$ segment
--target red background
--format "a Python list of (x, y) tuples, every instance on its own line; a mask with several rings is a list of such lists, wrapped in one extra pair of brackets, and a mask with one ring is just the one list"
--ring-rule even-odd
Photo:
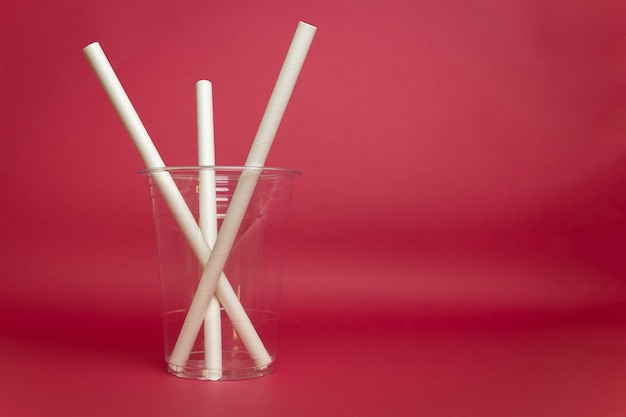
[[(360, 1), (236, 1), (61, 0), (50, 2), (3, 0), (0, 6), (0, 366), (0, 411), (7, 416), (56, 415), (122, 416), (229, 415), (618, 416), (626, 415), (626, 297), (624, 248), (626, 227), (626, 3), (620, 0), (464, 1), (460, 0)], [(181, 380), (167, 375), (162, 358), (156, 249), (147, 190), (140, 159), (82, 53), (83, 46), (99, 40), (168, 166), (196, 162), (194, 83), (203, 77), (213, 81), (218, 164), (243, 164), (298, 20), (319, 28), (267, 164), (303, 170), (294, 197), (285, 274), (279, 355), (275, 374), (252, 381), (213, 383)]]

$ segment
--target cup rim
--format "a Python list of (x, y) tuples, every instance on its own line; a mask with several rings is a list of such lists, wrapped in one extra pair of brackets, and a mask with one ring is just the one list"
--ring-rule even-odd
[(230, 172), (253, 171), (259, 171), (273, 174), (297, 176), (302, 175), (302, 171), (294, 169), (287, 168), (260, 166), (248, 166), (226, 165), (207, 165), (197, 166), (190, 165), (186, 166), (169, 166), (149, 168), (144, 168), (138, 172), (144, 175), (159, 172), (180, 173), (190, 171), (211, 170), (217, 172), (221, 172), (226, 173)]

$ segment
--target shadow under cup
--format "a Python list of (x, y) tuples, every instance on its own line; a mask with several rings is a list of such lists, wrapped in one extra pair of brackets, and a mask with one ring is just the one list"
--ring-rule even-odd
[[(162, 310), (165, 358), (170, 373), (182, 378), (208, 380), (232, 380), (254, 378), (272, 373), (277, 349), (277, 332), (282, 281), (282, 270), (288, 218), (294, 180), (302, 172), (279, 168), (227, 167), (169, 167), (141, 171), (148, 179), (156, 228), (160, 277), (162, 289)], [(214, 243), (215, 235), (221, 227), (228, 212), (231, 224), (235, 213), (240, 224), (228, 255), (220, 280), (226, 279), (232, 289), (232, 298), (242, 314), (231, 314), (228, 307), (232, 302), (222, 303), (218, 293), (212, 297), (190, 352), (183, 361), (172, 363), (172, 355), (205, 267), (204, 263)], [(252, 329), (267, 359), (262, 362), (253, 355), (246, 329)], [(251, 190), (243, 200), (235, 198), (237, 209), (229, 210), (237, 186)], [(198, 249), (204, 246), (208, 250), (205, 255)], [(175, 199), (186, 204), (172, 204)], [(200, 226), (194, 227), (191, 216)], [(189, 220), (186, 226), (180, 218)]]

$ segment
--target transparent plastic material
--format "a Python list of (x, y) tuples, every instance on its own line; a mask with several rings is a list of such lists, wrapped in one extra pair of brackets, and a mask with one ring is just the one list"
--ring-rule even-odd
[[(256, 365), (231, 320), (222, 306), (218, 314), (221, 333), (221, 369), (213, 369), (205, 362), (205, 332), (210, 332), (210, 321), (205, 320), (184, 366), (168, 366), (169, 372), (181, 378), (223, 380), (249, 379), (272, 373), (277, 349), (277, 330), (280, 302), (283, 259), (286, 237), (286, 229), (294, 180), (301, 172), (277, 168), (211, 167), (175, 167), (142, 171), (148, 177), (157, 236), (162, 298), (165, 360), (169, 363), (176, 342), (204, 268), (189, 241), (189, 235), (183, 233), (158, 185), (158, 175), (168, 172), (194, 217), (199, 222), (199, 207), (200, 173), (214, 173), (218, 230), (225, 216), (242, 172), (256, 169), (258, 180), (223, 271), (271, 359), (271, 364), (263, 366)], [(196, 239), (204, 239), (198, 227)], [(217, 374), (217, 378), (208, 377)]]

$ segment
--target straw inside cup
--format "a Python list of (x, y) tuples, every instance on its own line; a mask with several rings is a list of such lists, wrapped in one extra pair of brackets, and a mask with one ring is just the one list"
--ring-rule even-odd
[[(208, 261), (211, 250), (205, 239), (197, 239), (201, 234), (199, 227), (169, 173), (158, 169), (166, 166), (124, 90), (99, 43), (95, 42), (82, 49), (83, 51), (144, 162), (148, 169), (157, 169), (150, 175), (163, 195), (168, 206), (199, 261), (204, 266)], [(257, 333), (251, 324), (232, 287), (225, 276), (221, 274), (220, 284), (217, 289), (217, 295), (220, 299), (225, 310), (231, 319), (236, 318), (233, 322), (243, 341), (248, 351), (253, 358), (260, 363), (270, 363), (271, 359)], [(170, 372), (175, 373), (184, 367), (189, 354), (170, 360)], [(204, 316), (201, 316), (198, 322), (186, 324), (192, 327), (197, 335), (202, 323)], [(203, 308), (203, 315), (208, 307), (209, 298)], [(191, 350), (191, 347), (185, 347), (183, 351)]]
[[(188, 358), (210, 299), (215, 291), (220, 291), (220, 287), (226, 285), (220, 278), (252, 195), (259, 177), (260, 169), (249, 169), (242, 172), (224, 220), (220, 228), (215, 244), (203, 273), (184, 322), (172, 356), (178, 359)], [(316, 27), (300, 21), (293, 38), (249, 153), (245, 165), (249, 167), (262, 167), (265, 163), (286, 108), (316, 31)], [(271, 357), (264, 360), (254, 360), (261, 370), (271, 364)], [(242, 334), (242, 338), (248, 335)]]
[[(198, 146), (198, 166), (215, 166), (214, 131), (212, 85), (209, 80), (200, 80), (196, 84)], [(212, 295), (204, 321), (204, 356), (205, 370), (203, 374), (206, 379), (216, 381), (222, 378), (222, 359), (221, 312), (220, 303), (216, 295)], [(218, 226), (215, 175), (215, 170), (199, 170), (199, 224), (201, 231), (209, 246), (213, 246), (217, 237)]]

